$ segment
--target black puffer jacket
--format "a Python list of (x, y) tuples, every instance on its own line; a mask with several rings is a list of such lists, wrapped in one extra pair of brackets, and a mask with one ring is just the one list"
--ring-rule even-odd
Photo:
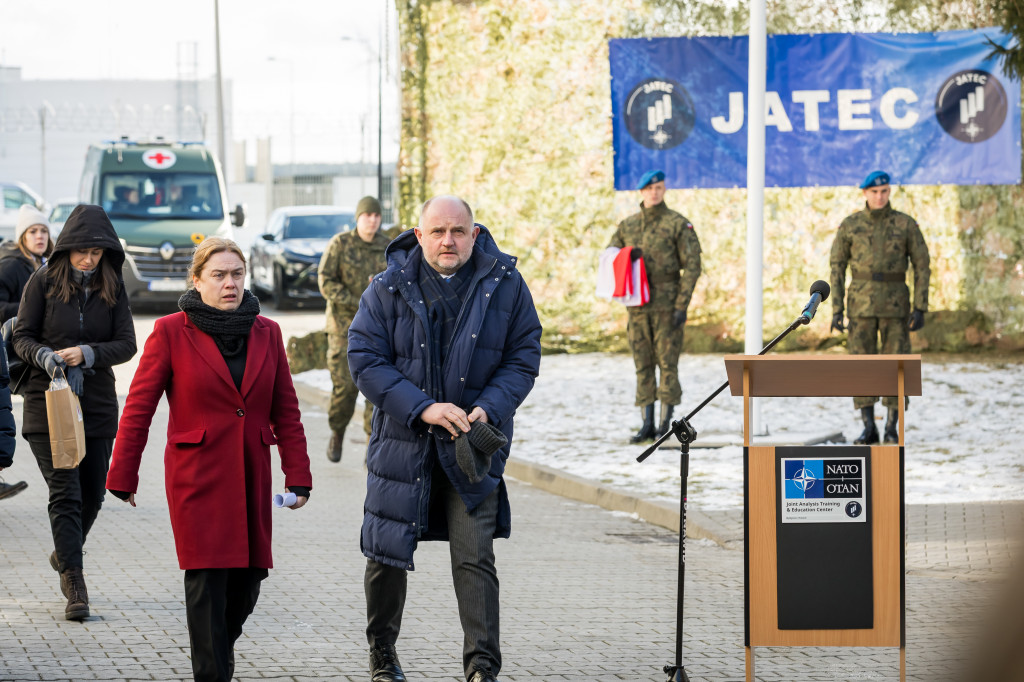
[[(51, 265), (75, 249), (104, 248), (103, 258), (120, 274), (125, 257), (123, 249), (107, 216), (99, 206), (80, 205), (70, 215), (58, 239), (48, 264), (36, 271), (26, 284), (14, 332), (14, 345), (19, 356), (34, 364), (37, 350), (44, 347), (55, 350), (84, 345), (90, 346), (95, 354), (92, 374), (86, 373), (82, 403), (85, 437), (112, 438), (116, 435), (119, 412), (112, 366), (128, 361), (137, 351), (134, 326), (127, 296), (122, 281), (115, 306), (109, 307), (100, 296), (98, 290), (90, 290), (88, 298), (80, 289), (68, 304), (45, 295), (51, 284), (47, 275)], [(44, 393), (50, 381), (42, 368), (31, 367), (24, 399), (23, 435), (48, 433)]]
[(5, 321), (17, 315), (20, 300), (25, 285), (36, 268), (35, 264), (19, 249), (17, 243), (8, 241), (0, 245), (0, 323)]

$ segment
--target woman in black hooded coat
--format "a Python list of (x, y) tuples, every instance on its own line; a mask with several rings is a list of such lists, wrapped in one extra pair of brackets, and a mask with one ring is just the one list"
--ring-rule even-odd
[[(68, 601), (64, 617), (77, 621), (89, 616), (88, 597), (82, 573), (82, 546), (102, 504), (108, 467), (117, 428), (119, 410), (112, 367), (131, 359), (137, 351), (133, 320), (121, 273), (125, 253), (109, 219), (100, 206), (79, 205), (68, 218), (47, 263), (32, 275), (25, 287), (14, 331), (14, 347), (21, 358), (33, 365), (25, 381), (22, 435), (27, 439), (49, 489), (49, 514), (55, 549), (50, 558), (51, 566), (61, 574), (61, 589)], [(44, 392), (60, 367), (73, 391), (80, 396), (87, 453), (77, 469), (53, 469)]]

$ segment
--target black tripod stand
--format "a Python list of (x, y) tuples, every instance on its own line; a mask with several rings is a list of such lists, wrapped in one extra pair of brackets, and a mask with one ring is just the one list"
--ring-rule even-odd
[[(674, 435), (680, 443), (680, 474), (681, 478), (678, 553), (677, 606), (676, 614), (677, 624), (675, 646), (675, 664), (664, 666), (663, 670), (668, 676), (668, 682), (689, 682), (682, 661), (685, 563), (685, 530), (690, 443), (696, 439), (697, 432), (689, 421), (729, 385), (727, 380), (688, 414), (678, 421), (673, 421), (670, 429), (637, 458), (637, 462), (642, 462), (657, 450), (665, 440)], [(808, 324), (815, 314), (818, 303), (827, 299), (830, 292), (830, 285), (818, 279), (810, 288), (811, 299), (799, 317), (760, 351), (757, 355), (764, 355), (786, 336), (800, 326)]]

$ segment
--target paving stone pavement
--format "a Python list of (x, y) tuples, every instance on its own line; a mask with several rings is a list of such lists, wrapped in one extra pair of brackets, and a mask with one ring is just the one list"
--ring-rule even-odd
[[(28, 480), (29, 490), (0, 503), (0, 680), (182, 680), (191, 678), (181, 572), (177, 567), (163, 490), (162, 455), (167, 414), (162, 402), (144, 458), (136, 510), (109, 496), (87, 543), (86, 576), (94, 616), (82, 624), (65, 621), (57, 576), (46, 563), (52, 545), (47, 517), (45, 486), (23, 440), (6, 480)], [(503, 682), (581, 680), (666, 680), (661, 667), (673, 662), (676, 628), (677, 537), (673, 530), (546, 491), (512, 479), (513, 538), (495, 543), (502, 588)], [(342, 463), (330, 464), (324, 456), (328, 431), (322, 406), (316, 400), (302, 404), (313, 466), (315, 491), (304, 510), (274, 510), (275, 565), (235, 651), (237, 680), (368, 680), (362, 576), (364, 561), (357, 546), (365, 482), (362, 434), (350, 428)], [(907, 679), (921, 682), (951, 679), (969, 654), (1016, 545), (1011, 530), (1021, 518), (1020, 503), (937, 506), (908, 511)], [(736, 513), (694, 511), (694, 517), (725, 537), (687, 540), (683, 662), (691, 681), (744, 680), (742, 543), (735, 549)], [(461, 637), (445, 544), (425, 543), (419, 548), (398, 651), (410, 680), (460, 680)], [(897, 649), (769, 648), (757, 650), (758, 680), (789, 681), (898, 680)]]

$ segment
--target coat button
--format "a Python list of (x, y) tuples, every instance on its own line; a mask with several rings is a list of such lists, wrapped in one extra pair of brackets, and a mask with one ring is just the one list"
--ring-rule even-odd
[(242, 417), (246, 414), (245, 413), (243, 409), (240, 408), (236, 410), (236, 412), (237, 416)]

